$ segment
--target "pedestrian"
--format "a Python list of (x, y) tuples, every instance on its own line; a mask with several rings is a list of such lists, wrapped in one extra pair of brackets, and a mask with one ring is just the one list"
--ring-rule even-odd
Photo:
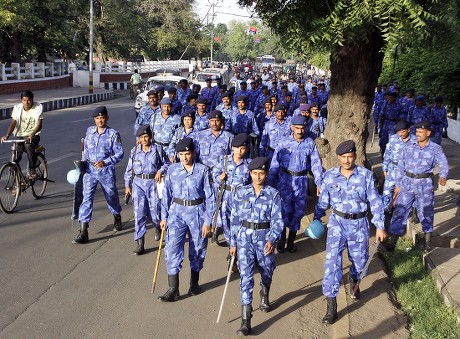
[(157, 183), (160, 182), (162, 175), (166, 173), (169, 163), (166, 155), (161, 147), (151, 143), (152, 135), (150, 125), (146, 124), (139, 127), (136, 133), (138, 140), (138, 144), (131, 151), (124, 177), (125, 185), (125, 197), (132, 195), (135, 224), (134, 240), (137, 244), (137, 247), (133, 254), (138, 255), (144, 254), (145, 235), (147, 228), (147, 218), (151, 221), (153, 227), (155, 240), (158, 241), (160, 238), (159, 228), (160, 212), (160, 202), (157, 190)]
[(430, 137), (431, 140), (439, 145), (441, 145), (442, 140), (444, 132), (446, 132), (448, 126), (447, 113), (445, 106), (443, 106), (443, 96), (436, 96), (434, 100), (434, 105), (431, 109), (432, 129), (432, 133)]
[(116, 186), (115, 165), (122, 160), (124, 154), (122, 146), (120, 134), (116, 131), (107, 125), (109, 118), (108, 112), (106, 106), (100, 106), (95, 108), (92, 115), (94, 120), (95, 126), (88, 127), (84, 141), (84, 149), (82, 161), (86, 162), (86, 171), (83, 177), (83, 199), (79, 209), (80, 233), (73, 241), (73, 243), (80, 244), (87, 243), (89, 239), (88, 233), (89, 223), (92, 217), (94, 196), (98, 183), (100, 183), (110, 212), (114, 217), (114, 230), (119, 232), (122, 228), (121, 217), (121, 206), (119, 201), (118, 190)]
[(432, 123), (431, 111), (429, 107), (425, 105), (425, 95), (418, 95), (415, 101), (415, 105), (411, 107), (408, 113), (407, 121), (411, 124), (411, 132), (415, 135), (415, 124), (423, 121), (427, 121)]
[(199, 97), (196, 101), (197, 110), (195, 116), (194, 127), (196, 131), (200, 131), (209, 128), (209, 123), (207, 115), (207, 99), (203, 97)]
[(187, 235), (189, 243), (189, 257), (191, 272), (190, 287), (188, 293), (191, 297), (200, 293), (199, 280), (199, 274), (203, 266), (207, 248), (208, 240), (211, 230), (211, 224), (212, 216), (215, 211), (215, 193), (210, 181), (209, 169), (204, 165), (194, 162), (194, 155), (195, 147), (192, 138), (184, 138), (176, 144), (176, 151), (179, 155), (180, 163), (172, 164), (167, 171), (161, 204), (161, 219), (160, 226), (162, 230), (167, 230), (165, 250), (165, 259), (167, 267), (169, 289), (158, 300), (165, 302), (177, 301), (180, 297), (179, 288), (179, 275), (184, 257), (184, 247)]
[(10, 123), (6, 133), (1, 139), (2, 142), (9, 139), (12, 134), (18, 138), (26, 142), (17, 144), (17, 157), (15, 160), (18, 164), (22, 158), (23, 152), (26, 152), (28, 159), (28, 167), (29, 179), (33, 180), (37, 179), (38, 176), (35, 169), (38, 165), (37, 160), (36, 149), (39, 144), (40, 138), (40, 134), (42, 130), (43, 116), (43, 108), (41, 104), (34, 102), (34, 96), (32, 92), (28, 90), (21, 93), (21, 103), (14, 106), (12, 111)]
[(246, 95), (242, 95), (237, 98), (237, 108), (233, 112), (231, 118), (226, 124), (228, 123), (228, 128), (234, 135), (242, 133), (246, 133), (251, 136), (250, 142), (249, 153), (251, 158), (254, 158), (256, 153), (259, 149), (256, 149), (260, 132), (256, 121), (254, 113), (247, 108), (248, 103), (248, 99)]
[(161, 112), (161, 107), (159, 104), (157, 93), (153, 90), (149, 90), (147, 96), (148, 102), (141, 108), (137, 117), (136, 118), (134, 126), (134, 135), (140, 126), (145, 124), (149, 124), (152, 118), (155, 113)]
[(310, 119), (308, 120), (307, 127), (307, 134), (310, 138), (314, 140), (319, 137), (322, 137), (324, 133), (326, 126), (327, 120), (324, 116), (319, 116), (319, 105), (315, 104), (313, 104), (310, 108)]
[(139, 74), (137, 69), (135, 69), (134, 72), (135, 73), (131, 75), (130, 82), (131, 87), (130, 96), (131, 99), (135, 98), (135, 97), (137, 94), (137, 92), (143, 82), (141, 75)]
[(160, 100), (161, 112), (156, 113), (151, 117), (150, 124), (153, 136), (153, 142), (158, 145), (162, 147), (164, 152), (167, 153), (169, 145), (173, 137), (175, 131), (180, 124), (181, 120), (181, 116), (178, 114), (172, 114), (171, 110), (172, 106), (171, 99), (167, 97)]
[(170, 98), (171, 102), (171, 113), (172, 115), (179, 114), (179, 116), (182, 111), (182, 105), (180, 101), (176, 98), (177, 92), (177, 88), (175, 87), (172, 87), (168, 88), (168, 97)]
[(193, 139), (195, 135), (194, 120), (195, 122), (195, 110), (189, 109), (182, 112), (181, 117), (181, 126), (176, 129), (173, 137), (168, 148), (167, 154), (169, 158), (171, 163), (175, 163), (178, 158), (177, 154), (175, 150), (175, 147), (178, 142), (184, 138), (189, 137)]
[(398, 97), (397, 93), (393, 92), (386, 92), (385, 95), (387, 99), (382, 108), (380, 112), (379, 120), (379, 124), (381, 128), (379, 136), (379, 143), (381, 155), (383, 157), (390, 135), (394, 134), (395, 127), (397, 122), (405, 119), (404, 115), (402, 112), (401, 105), (397, 99)]
[(263, 130), (259, 149), (259, 153), (261, 156), (269, 158), (271, 161), (276, 147), (282, 140), (290, 135), (291, 129), (291, 117), (286, 117), (286, 110), (284, 104), (277, 104), (274, 109), (274, 113), (275, 119), (270, 119), (266, 122)]
[(275, 256), (274, 252), (276, 239), (278, 239), (283, 228), (283, 222), (281, 214), (281, 197), (277, 190), (265, 183), (268, 173), (269, 159), (262, 157), (258, 157), (251, 161), (248, 167), (253, 184), (245, 185), (237, 191), (232, 203), (231, 220), (230, 255), (238, 257), (240, 276), (240, 296), (242, 307), (242, 317), (241, 326), (236, 334), (246, 336), (251, 334), (252, 305), (254, 282), (254, 266), (258, 267), (261, 277), (261, 288), (260, 295), (261, 299), (259, 309), (263, 312), (270, 312), (269, 294), (275, 265)]
[(325, 215), (325, 211), (331, 206), (332, 210), (327, 226), (326, 257), (322, 287), (322, 291), (327, 300), (327, 311), (322, 322), (328, 324), (334, 323), (337, 317), (337, 306), (336, 299), (342, 279), (342, 254), (347, 246), (348, 256), (351, 262), (349, 276), (351, 296), (354, 300), (360, 298), (360, 289), (353, 293), (354, 288), (356, 284), (368, 258), (369, 238), (369, 222), (367, 217), (369, 204), (372, 215), (372, 222), (376, 228), (376, 239), (383, 241), (386, 235), (384, 228), (384, 218), (382, 201), (376, 187), (372, 172), (363, 167), (356, 165), (356, 149), (355, 144), (351, 139), (340, 143), (336, 150), (340, 165), (325, 172), (317, 205), (314, 214), (314, 218), (319, 220)]
[(218, 110), (222, 112), (224, 121), (224, 128), (226, 131), (230, 131), (230, 126), (232, 126), (228, 122), (231, 118), (233, 111), (236, 107), (232, 105), (232, 93), (230, 92), (225, 92), (222, 96), (222, 103), (218, 105), (217, 104), (216, 110)]
[(386, 245), (387, 250), (393, 251), (396, 245), (398, 238), (405, 233), (407, 218), (412, 207), (416, 208), (417, 214), (425, 234), (425, 251), (431, 251), (431, 236), (433, 231), (434, 213), (434, 198), (433, 181), (432, 176), (436, 165), (439, 165), (439, 176), (438, 185), (445, 186), (449, 170), (447, 159), (440, 145), (430, 141), (431, 129), (431, 123), (428, 121), (423, 121), (415, 124), (417, 142), (413, 142), (402, 149), (398, 164), (398, 170), (395, 180), (396, 182), (394, 191), (397, 196), (394, 205), (394, 210), (389, 229), (390, 239)]
[(187, 97), (191, 94), (191, 90), (188, 86), (188, 81), (185, 79), (181, 79), (178, 84), (177, 94), (177, 98), (182, 105), (184, 106), (186, 105), (188, 101)]
[(286, 228), (290, 229), (287, 242), (287, 250), (292, 253), (296, 252), (296, 247), (294, 243), (297, 231), (300, 229), (300, 222), (303, 216), (306, 208), (308, 192), (308, 172), (312, 170), (318, 191), (321, 185), (323, 170), (321, 160), (316, 145), (313, 140), (305, 135), (307, 120), (303, 115), (297, 115), (291, 119), (291, 127), (292, 135), (280, 140), (276, 148), (271, 162), (269, 174), (268, 183), (280, 191), (282, 200), (283, 219), (285, 227), (277, 244), (277, 249), (279, 253), (284, 253), (286, 242)]

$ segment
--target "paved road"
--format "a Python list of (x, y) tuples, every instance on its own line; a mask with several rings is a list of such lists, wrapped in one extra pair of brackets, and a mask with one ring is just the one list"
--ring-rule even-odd
[[(164, 259), (161, 263), (155, 294), (150, 294), (150, 286), (158, 245), (153, 239), (151, 232), (147, 235), (147, 254), (140, 257), (133, 256), (133, 215), (131, 206), (125, 208), (122, 215), (125, 228), (116, 234), (112, 230), (112, 218), (107, 209), (102, 194), (98, 189), (93, 217), (90, 228), (90, 243), (82, 246), (70, 244), (77, 232), (77, 224), (70, 221), (72, 188), (65, 180), (66, 172), (73, 168), (73, 160), (79, 158), (79, 139), (92, 122), (91, 112), (98, 104), (45, 113), (42, 143), (46, 146), (50, 169), (50, 178), (57, 182), (49, 184), (45, 197), (39, 201), (34, 200), (30, 193), (21, 196), (17, 210), (13, 215), (0, 214), (0, 338), (68, 338), (72, 337), (105, 338), (139, 337), (144, 338), (203, 338), (234, 337), (240, 323), (239, 280), (235, 275), (230, 284), (220, 325), (215, 323), (226, 276), (226, 247), (210, 246), (200, 281), (204, 293), (195, 297), (184, 297), (179, 302), (168, 304), (159, 303), (156, 298), (168, 288)], [(313, 241), (300, 236), (298, 243), (299, 251), (295, 254), (277, 254), (277, 263), (271, 293), (273, 311), (265, 315), (258, 310), (259, 277), (257, 273), (254, 300), (253, 333), (264, 338), (282, 336), (286, 338), (395, 337), (407, 338), (406, 320), (392, 304), (388, 292), (391, 288), (381, 263), (376, 258), (372, 263), (369, 277), (362, 282), (363, 301), (352, 303), (342, 288), (338, 298), (340, 320), (332, 326), (321, 325), (321, 319), (325, 312), (325, 302), (321, 292), (322, 267), (324, 260), (324, 240)], [(134, 142), (132, 101), (124, 98), (106, 102), (110, 116), (109, 125), (121, 132), (126, 154)], [(182, 272), (180, 290), (184, 296), (188, 288), (189, 268), (187, 258)], [(127, 161), (126, 157), (117, 169), (120, 194), (122, 191), (122, 174)], [(0, 144), (0, 163), (8, 159), (8, 147)], [(0, 135), (7, 127), (8, 121), (0, 121)]]

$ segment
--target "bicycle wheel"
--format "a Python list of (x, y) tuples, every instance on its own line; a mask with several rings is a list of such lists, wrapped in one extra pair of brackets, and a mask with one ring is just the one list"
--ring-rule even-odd
[(3, 212), (8, 213), (12, 213), (17, 206), (20, 193), (20, 183), (19, 176), (17, 172), (17, 168), (11, 163), (6, 163), (1, 167), (0, 172), (0, 207)]
[(37, 161), (38, 165), (36, 168), (37, 177), (34, 181), (31, 186), (32, 193), (34, 197), (34, 198), (39, 199), (43, 197), (47, 184), (48, 172), (46, 160), (43, 154), (39, 153), (37, 155)]

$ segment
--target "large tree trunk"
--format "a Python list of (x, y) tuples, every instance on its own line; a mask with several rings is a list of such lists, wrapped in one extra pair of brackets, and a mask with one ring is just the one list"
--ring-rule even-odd
[(367, 42), (354, 44), (350, 43), (336, 48), (336, 53), (331, 53), (331, 89), (328, 104), (328, 116), (325, 136), (326, 140), (318, 140), (317, 144), (323, 161), (323, 167), (327, 169), (338, 165), (338, 160), (335, 152), (337, 145), (346, 140), (351, 139), (355, 141), (357, 150), (357, 165), (365, 165), (365, 147), (368, 134), (367, 126), (374, 97), (374, 90), (381, 72), (383, 56), (382, 49), (384, 42), (378, 31), (369, 33)]

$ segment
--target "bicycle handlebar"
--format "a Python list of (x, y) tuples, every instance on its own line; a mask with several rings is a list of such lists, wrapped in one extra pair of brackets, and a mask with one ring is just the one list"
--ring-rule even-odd
[(0, 142), (2, 143), (25, 143), (26, 141), (27, 140), (19, 139), (15, 139), (11, 140), (4, 140)]

